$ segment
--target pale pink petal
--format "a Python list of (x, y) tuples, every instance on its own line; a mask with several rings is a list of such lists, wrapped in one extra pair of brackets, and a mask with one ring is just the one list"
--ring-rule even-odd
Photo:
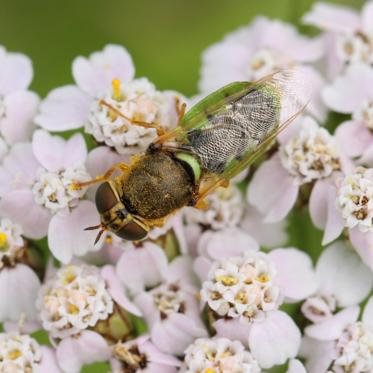
[(372, 143), (373, 137), (369, 130), (363, 123), (351, 120), (342, 123), (338, 126), (335, 133), (336, 139), (345, 154), (351, 157), (360, 156), (368, 147)]
[(173, 313), (165, 320), (155, 324), (152, 328), (150, 333), (154, 344), (163, 352), (175, 355), (182, 355), (187, 347), (197, 338), (206, 337), (207, 335), (206, 331), (193, 323), (191, 319), (180, 313)]
[[(258, 243), (249, 235), (239, 228), (230, 228), (219, 231), (207, 231), (203, 233), (198, 243), (198, 250), (199, 254), (215, 259), (219, 259), (242, 255), (244, 253), (251, 250), (257, 251), (259, 247)], [(231, 244), (234, 240), (234, 245)]]
[(369, 232), (364, 233), (360, 231), (357, 227), (349, 230), (349, 237), (352, 244), (364, 263), (373, 271), (373, 233)]
[(65, 146), (64, 153), (64, 164), (63, 162), (64, 167), (72, 167), (83, 166), (86, 160), (87, 156), (87, 147), (83, 136), (79, 132), (68, 139)]
[[(249, 203), (255, 206), (265, 217), (265, 222), (274, 222), (282, 220), (289, 212), (295, 203), (298, 193), (299, 188), (293, 179), (282, 166), (279, 156), (276, 155), (269, 160), (263, 163), (256, 172), (249, 186), (247, 195)], [(272, 187), (276, 184), (276, 188)]]
[[(26, 333), (30, 334), (37, 331), (42, 329), (42, 327), (41, 322), (37, 321), (24, 321), (26, 322), (22, 322), (21, 331), (22, 333)], [(20, 319), (22, 319), (22, 317), (21, 317), (16, 321), (7, 321), (3, 323), (3, 327), (5, 332), (9, 332), (18, 333), (20, 332)]]
[(8, 320), (19, 321), (23, 313), (25, 315), (27, 320), (35, 320), (37, 314), (35, 305), (35, 301), (40, 287), (40, 280), (31, 268), (23, 264), (18, 264), (12, 268), (3, 268), (0, 272), (0, 292), (2, 295), (0, 305), (0, 323)]
[(251, 52), (249, 48), (245, 46), (228, 42), (223, 42), (211, 46), (203, 53), (202, 60), (201, 79), (199, 83), (199, 88), (201, 92), (209, 93), (216, 89), (220, 88), (226, 84), (236, 81), (240, 81), (248, 79), (245, 73), (245, 64), (249, 65)]
[(329, 318), (319, 323), (310, 325), (305, 328), (305, 334), (309, 337), (324, 341), (333, 340), (338, 339), (344, 329), (347, 325), (356, 321), (358, 317), (360, 311), (358, 306), (346, 308)]
[(360, 25), (360, 18), (357, 12), (348, 7), (345, 7), (340, 5), (330, 4), (322, 2), (317, 2), (319, 3), (314, 4), (310, 12), (306, 13), (303, 18), (304, 23), (313, 25), (325, 30), (341, 32), (346, 32), (353, 31), (358, 29)]
[(361, 15), (362, 19), (362, 28), (365, 33), (369, 35), (373, 35), (373, 21), (372, 23), (373, 17), (373, 2), (371, 1), (366, 1), (362, 9)]
[(2, 166), (0, 169), (0, 176), (1, 180), (0, 187), (0, 195), (4, 195), (8, 191), (12, 191), (16, 189), (23, 189), (29, 186), (35, 181), (40, 164), (38, 162), (33, 153), (31, 143), (19, 143), (12, 146), (12, 147), (8, 155), (4, 158)]
[(327, 222), (328, 204), (328, 193), (330, 186), (330, 181), (325, 179), (317, 180), (312, 189), (309, 202), (309, 211), (311, 219), (314, 225), (318, 228), (323, 230), (325, 227)]
[(364, 308), (362, 319), (363, 323), (372, 330), (373, 330), (373, 297), (371, 296), (368, 301)]
[(42, 358), (40, 364), (39, 364), (34, 368), (34, 372), (37, 373), (58, 373), (62, 372), (62, 371), (58, 365), (58, 364), (55, 351), (51, 348), (43, 345), (44, 346), (40, 346), (42, 353)]
[(244, 321), (240, 321), (237, 317), (233, 319), (220, 319), (216, 321), (213, 325), (216, 331), (218, 337), (222, 337), (227, 338), (231, 340), (237, 340), (241, 342), (246, 346), (248, 345), (249, 337), (251, 328), (249, 323)]
[(327, 248), (323, 251), (318, 261), (316, 268), (316, 274), (319, 285), (319, 292), (322, 294), (331, 294), (336, 298), (339, 307), (345, 307), (354, 305), (360, 303), (369, 293), (372, 287), (373, 281), (373, 276), (371, 272), (346, 242), (342, 241), (338, 241)]
[(274, 262), (277, 270), (276, 281), (279, 285), (284, 296), (292, 301), (298, 301), (304, 299), (315, 292), (317, 289), (317, 282), (315, 272), (313, 268), (311, 259), (307, 254), (294, 248), (288, 248), (286, 249), (277, 249), (273, 250), (268, 254), (273, 262)]
[(121, 281), (129, 290), (132, 294), (136, 294), (149, 287), (153, 287), (160, 283), (165, 277), (167, 270), (167, 258), (163, 249), (151, 242), (145, 242), (141, 248), (134, 247), (125, 251), (118, 262), (116, 268), (117, 275)]
[(105, 265), (101, 270), (101, 275), (105, 280), (107, 284), (109, 293), (117, 304), (118, 304), (129, 312), (141, 318), (142, 314), (138, 307), (127, 298), (124, 287), (120, 283), (119, 279), (115, 272), (115, 268), (110, 265)]
[(202, 282), (208, 279), (208, 274), (210, 270), (213, 263), (211, 260), (206, 258), (206, 257), (201, 256), (196, 258), (193, 264), (193, 267), (194, 271), (200, 280)]
[(180, 366), (181, 362), (176, 357), (161, 352), (153, 343), (149, 341), (149, 337), (148, 335), (144, 341), (144, 337), (138, 337), (138, 346), (141, 353), (146, 353), (149, 360), (154, 363), (170, 366)]
[(30, 84), (32, 80), (33, 74), (32, 62), (26, 55), (18, 53), (6, 53), (0, 60), (0, 95), (6, 95), (12, 92), (22, 90), (26, 90)]
[(371, 135), (370, 134), (369, 140), (369, 144), (362, 154), (362, 155), (358, 161), (357, 163), (364, 165), (372, 166), (373, 164), (373, 136)]
[(335, 359), (335, 348), (334, 350), (335, 341), (322, 341), (306, 337), (302, 339), (301, 347), (299, 355), (301, 357), (306, 358), (306, 368), (308, 373), (315, 373), (326, 372), (334, 359)]
[(48, 236), (48, 241), (49, 247), (53, 255), (64, 264), (69, 263), (74, 255), (81, 256), (85, 254), (89, 251), (99, 250), (103, 242), (103, 237), (95, 246), (94, 242), (98, 231), (84, 231), (86, 227), (97, 225), (99, 221), (99, 217), (96, 208), (92, 202), (88, 201), (81, 201), (79, 205), (70, 212), (66, 210), (61, 211), (53, 216), (49, 225)]
[(324, 89), (322, 93), (323, 98), (327, 106), (328, 106), (335, 111), (348, 114), (353, 112), (357, 109), (367, 100), (373, 98), (373, 71), (368, 65), (360, 64), (354, 64), (349, 67), (344, 75), (336, 78), (332, 84)]
[(39, 115), (36, 115), (35, 122), (43, 128), (50, 131), (62, 131), (79, 128), (83, 126), (87, 120), (90, 106), (92, 101), (91, 97), (84, 93), (76, 86), (68, 85), (52, 90), (41, 104)]
[(193, 260), (190, 256), (184, 255), (183, 256), (179, 256), (172, 260), (169, 266), (165, 276), (168, 283), (179, 283), (185, 285), (198, 286), (199, 283), (193, 271)]
[[(198, 243), (203, 231), (202, 227), (198, 224), (189, 224), (184, 227), (187, 244), (189, 254), (194, 257), (198, 255), (197, 250)], [(187, 206), (184, 210), (189, 208)], [(1, 189), (1, 184), (0, 187)]]
[(325, 245), (329, 243), (338, 237), (342, 233), (344, 226), (342, 218), (339, 212), (336, 207), (336, 197), (337, 199), (336, 188), (330, 184), (328, 191), (327, 204), (328, 211), (327, 212), (327, 219), (322, 244)]
[(153, 297), (150, 293), (146, 292), (143, 292), (139, 294), (134, 298), (134, 303), (140, 308), (145, 320), (146, 320), (149, 329), (152, 329), (154, 325), (158, 322), (160, 322), (159, 311), (156, 307), (154, 303)]
[(92, 331), (82, 331), (80, 335), (63, 339), (59, 344), (56, 351), (58, 362), (64, 372), (69, 373), (79, 373), (83, 365), (108, 360), (111, 355), (111, 350), (104, 338), (97, 333)]
[(249, 339), (249, 347), (254, 357), (262, 368), (270, 368), (275, 365), (280, 365), (285, 363), (289, 358), (293, 358), (297, 355), (301, 341), (301, 333), (296, 325), (289, 315), (282, 311), (271, 311), (266, 314), (266, 319), (262, 322), (254, 322), (251, 327)]
[(263, 221), (264, 217), (255, 207), (248, 204), (246, 210), (245, 216), (241, 222), (241, 228), (246, 232), (262, 246), (270, 248), (274, 247), (278, 247), (282, 245), (287, 241), (286, 224), (285, 220), (279, 222), (271, 223), (264, 223)]
[(4, 102), (6, 113), (5, 117), (0, 119), (1, 132), (8, 144), (13, 144), (18, 142), (27, 141), (31, 138), (31, 135), (34, 128), (33, 120), (36, 114), (40, 99), (35, 93), (28, 91), (17, 91), (5, 96)]
[(0, 201), (0, 213), (3, 214), (21, 226), (25, 236), (32, 239), (40, 239), (47, 235), (48, 226), (51, 216), (48, 210), (35, 202), (33, 191), (26, 189), (20, 189), (7, 193)]
[(288, 369), (286, 373), (307, 373), (307, 372), (303, 364), (297, 359), (292, 359), (289, 364), (289, 365)]
[(102, 51), (91, 54), (88, 59), (84, 57), (77, 57), (74, 61), (72, 67), (73, 76), (78, 86), (84, 91), (92, 96), (96, 96), (105, 93), (111, 86), (112, 79), (119, 79), (123, 84), (134, 78), (134, 67), (131, 56), (126, 49), (118, 45), (107, 45)]

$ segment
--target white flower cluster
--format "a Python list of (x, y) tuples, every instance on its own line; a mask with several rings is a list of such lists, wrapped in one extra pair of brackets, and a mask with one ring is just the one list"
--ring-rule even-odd
[(0, 373), (33, 373), (37, 367), (41, 360), (41, 352), (39, 344), (32, 338), (27, 335), (10, 334), (0, 333)]
[(24, 241), (22, 237), (22, 228), (18, 224), (14, 224), (11, 220), (4, 218), (0, 220), (0, 268), (6, 265), (10, 265), (14, 264), (16, 260), (22, 252)]
[(336, 372), (345, 372), (358, 373), (371, 372), (373, 368), (373, 334), (370, 330), (366, 328), (362, 322), (356, 322), (356, 323), (349, 325), (340, 337), (336, 343), (336, 350), (338, 354), (337, 358), (334, 360), (333, 369)]
[(299, 134), (291, 139), (284, 145), (280, 149), (280, 155), (283, 166), (287, 169), (290, 174), (294, 176), (299, 184), (304, 184), (316, 180), (330, 176), (336, 170), (340, 170), (340, 162), (335, 141), (326, 129), (318, 127), (308, 126), (302, 128)]
[(365, 100), (367, 101), (363, 102), (360, 108), (353, 112), (352, 116), (354, 120), (363, 122), (369, 130), (373, 130), (373, 101), (371, 101)]
[(80, 266), (70, 265), (59, 270), (54, 278), (48, 281), (40, 290), (37, 305), (40, 311), (40, 315), (44, 328), (49, 331), (53, 337), (62, 338), (76, 334), (87, 328), (95, 326), (98, 321), (106, 319), (113, 311), (113, 301), (106, 288), (105, 280), (100, 276), (98, 268), (91, 266), (84, 265)]
[(349, 228), (358, 227), (361, 232), (373, 231), (373, 169), (366, 169), (361, 167), (357, 169), (354, 174), (346, 176), (338, 190), (338, 196), (337, 203), (340, 210), (346, 226)]
[(360, 31), (355, 33), (345, 33), (338, 35), (337, 42), (337, 53), (343, 62), (348, 63), (360, 63), (373, 64), (373, 37)]
[(84, 167), (75, 168), (67, 167), (67, 168), (58, 172), (53, 172), (45, 170), (40, 171), (38, 180), (33, 185), (32, 190), (36, 202), (50, 210), (53, 213), (67, 207), (71, 208), (75, 206), (78, 199), (82, 197), (85, 193), (86, 189), (77, 189), (72, 187), (72, 182), (82, 182), (92, 179)]
[[(119, 81), (114, 80), (112, 91), (92, 103), (89, 116), (85, 128), (86, 132), (92, 134), (95, 139), (100, 143), (104, 143), (109, 146), (114, 148), (120, 154), (134, 154), (145, 149), (155, 137), (157, 133), (155, 129), (134, 125), (133, 121), (138, 121), (161, 126), (165, 129), (170, 127), (173, 123), (170, 123), (171, 116), (167, 115), (167, 110), (169, 110), (171, 98), (167, 94), (156, 90), (155, 86), (147, 78), (140, 78), (121, 85)], [(176, 101), (174, 101), (175, 108), (176, 110)]]
[(215, 312), (219, 317), (226, 316), (235, 318), (242, 317), (250, 321), (262, 320), (265, 312), (273, 310), (278, 308), (280, 301), (280, 289), (275, 283), (276, 270), (266, 254), (259, 252), (252, 252), (240, 257), (234, 257), (217, 262), (213, 266), (210, 271), (208, 276), (208, 280), (203, 283), (201, 294), (202, 300), (208, 304), (209, 308)]
[(165, 317), (173, 313), (183, 313), (185, 305), (185, 298), (183, 293), (177, 285), (161, 285), (160, 287), (156, 288), (152, 294), (154, 303), (159, 312)]
[(234, 373), (260, 373), (261, 369), (256, 361), (248, 351), (244, 347), (241, 342), (231, 340), (224, 338), (216, 338), (214, 339), (197, 339), (193, 344), (189, 346), (185, 353), (185, 362), (186, 366), (185, 371), (187, 373), (198, 373), (202, 372), (209, 373), (223, 373), (227, 372)]

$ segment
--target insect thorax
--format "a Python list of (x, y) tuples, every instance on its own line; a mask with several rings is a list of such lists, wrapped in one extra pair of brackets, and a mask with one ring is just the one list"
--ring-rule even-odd
[(178, 209), (192, 202), (195, 189), (195, 184), (193, 179), (182, 164), (172, 156), (161, 151), (146, 153), (135, 166), (123, 183), (123, 200), (128, 209), (131, 213), (147, 219), (156, 219), (164, 217)]

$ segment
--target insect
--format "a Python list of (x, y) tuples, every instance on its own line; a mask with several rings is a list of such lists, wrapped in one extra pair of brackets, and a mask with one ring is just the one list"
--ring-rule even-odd
[[(159, 126), (144, 122), (135, 122), (134, 125), (157, 129), (158, 136), (144, 153), (133, 157), (130, 164), (121, 163), (113, 165), (105, 174), (85, 183), (75, 184), (78, 189), (101, 181), (97, 190), (95, 200), (101, 220), (101, 224), (86, 229), (100, 229), (96, 242), (105, 230), (109, 230), (124, 239), (136, 241), (145, 239), (151, 228), (162, 226), (169, 217), (184, 206), (194, 206), (198, 208), (207, 208), (204, 200), (206, 196), (220, 186), (227, 186), (230, 179), (245, 169), (271, 146), (277, 135), (281, 131), (303, 111), (305, 107), (298, 99), (293, 90), (294, 86), (292, 70), (278, 71), (256, 82), (236, 82), (229, 84), (209, 95), (185, 113), (185, 104), (179, 106), (179, 122), (175, 128), (164, 133)], [(126, 118), (119, 110), (105, 102), (100, 103), (106, 105), (112, 115)], [(116, 171), (121, 172), (117, 177), (111, 178)]]

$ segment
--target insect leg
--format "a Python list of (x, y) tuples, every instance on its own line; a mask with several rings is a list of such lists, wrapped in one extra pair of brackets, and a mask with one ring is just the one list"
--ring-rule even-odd
[(158, 136), (162, 136), (165, 132), (161, 125), (132, 119), (126, 116), (118, 109), (114, 107), (108, 103), (104, 100), (100, 100), (100, 105), (105, 106), (114, 114), (123, 118), (130, 122), (131, 124), (145, 128), (151, 129), (156, 129), (157, 133)]
[(93, 179), (85, 182), (74, 182), (70, 184), (70, 188), (74, 190), (80, 190), (81, 188), (96, 184), (97, 183), (103, 182), (107, 180), (112, 176), (114, 172), (118, 170), (122, 172), (123, 173), (127, 172), (130, 170), (130, 166), (124, 163), (120, 162), (120, 163), (115, 164), (106, 171), (105, 174), (97, 176)]
[(221, 187), (225, 188), (229, 186), (229, 181), (225, 179), (221, 179), (217, 181), (215, 180), (202, 186), (201, 185), (201, 189), (198, 193), (196, 200), (195, 199), (194, 207), (203, 210), (207, 209), (208, 206), (205, 200), (205, 199), (210, 193), (214, 192), (217, 188)]

